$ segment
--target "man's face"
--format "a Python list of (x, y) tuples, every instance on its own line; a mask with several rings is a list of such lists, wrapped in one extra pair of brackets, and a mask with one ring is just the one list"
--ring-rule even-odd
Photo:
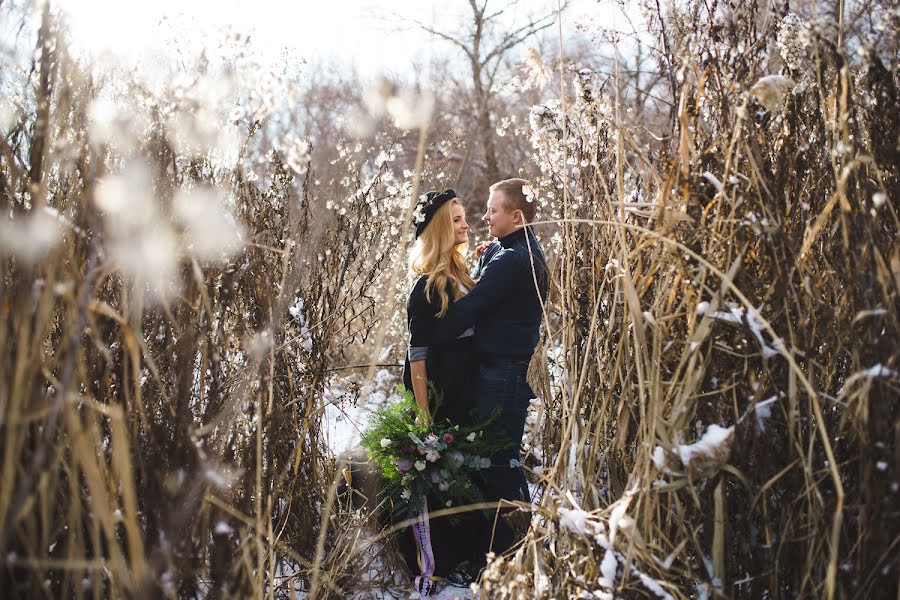
[(488, 223), (490, 235), (498, 238), (503, 237), (515, 231), (522, 221), (519, 211), (508, 212), (503, 192), (495, 190), (491, 192), (487, 204), (486, 211), (482, 219)]

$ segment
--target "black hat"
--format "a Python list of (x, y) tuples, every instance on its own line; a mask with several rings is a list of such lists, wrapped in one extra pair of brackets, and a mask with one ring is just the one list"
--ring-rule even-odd
[(416, 205), (413, 221), (415, 228), (415, 237), (417, 238), (422, 234), (437, 211), (442, 205), (451, 200), (457, 198), (456, 192), (452, 189), (448, 189), (443, 192), (430, 191), (420, 198)]

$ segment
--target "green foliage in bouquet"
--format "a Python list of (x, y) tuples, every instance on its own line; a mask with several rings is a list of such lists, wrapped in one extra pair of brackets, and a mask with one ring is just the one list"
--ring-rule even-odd
[[(403, 395), (403, 399), (375, 411), (368, 427), (362, 434), (361, 443), (370, 458), (379, 468), (385, 483), (385, 492), (392, 497), (395, 514), (408, 517), (420, 512), (426, 496), (436, 500), (441, 504), (433, 509), (477, 502), (482, 499), (476, 480), (480, 471), (492, 466), (490, 457), (513, 444), (503, 433), (488, 429), (496, 417), (497, 412), (488, 420), (470, 427), (462, 427), (447, 420), (428, 422), (420, 413), (412, 392), (401, 386), (397, 387)], [(436, 408), (443, 399), (429, 382), (429, 396)]]

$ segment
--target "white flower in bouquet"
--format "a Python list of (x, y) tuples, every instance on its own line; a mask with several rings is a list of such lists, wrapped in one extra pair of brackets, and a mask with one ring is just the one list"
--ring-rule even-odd
[(480, 460), (480, 466), (482, 469), (487, 468), (491, 466), (491, 461), (490, 459), (485, 457), (481, 457)]
[(434, 450), (428, 450), (425, 455), (426, 459), (430, 462), (435, 462), (440, 458), (440, 454), (438, 451)]
[(401, 494), (401, 498), (408, 500), (411, 498), (411, 490), (409, 489), (404, 489), (402, 493)]
[(441, 481), (440, 483), (439, 481), (438, 487), (440, 491), (446, 491), (449, 489), (450, 485), (449, 483), (445, 481)]
[(466, 439), (471, 442), (473, 442), (474, 441), (476, 437), (476, 433), (475, 432), (471, 432), (470, 434), (466, 436)]
[(437, 436), (433, 433), (427, 436), (425, 440), (427, 444), (432, 445), (433, 445), (437, 444), (438, 440)]
[(426, 463), (423, 461), (416, 461), (414, 466), (419, 472), (424, 471), (426, 467)]
[(383, 438), (380, 440), (380, 444), (382, 448), (386, 448), (390, 446), (391, 444), (391, 440), (387, 438)]

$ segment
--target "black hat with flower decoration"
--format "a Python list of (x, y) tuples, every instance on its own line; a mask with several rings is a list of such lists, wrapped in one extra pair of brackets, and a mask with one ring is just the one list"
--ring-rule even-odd
[(451, 200), (457, 198), (456, 192), (452, 189), (448, 189), (442, 192), (430, 191), (420, 197), (416, 205), (413, 217), (413, 223), (415, 227), (415, 238), (420, 237), (435, 214), (442, 205)]

